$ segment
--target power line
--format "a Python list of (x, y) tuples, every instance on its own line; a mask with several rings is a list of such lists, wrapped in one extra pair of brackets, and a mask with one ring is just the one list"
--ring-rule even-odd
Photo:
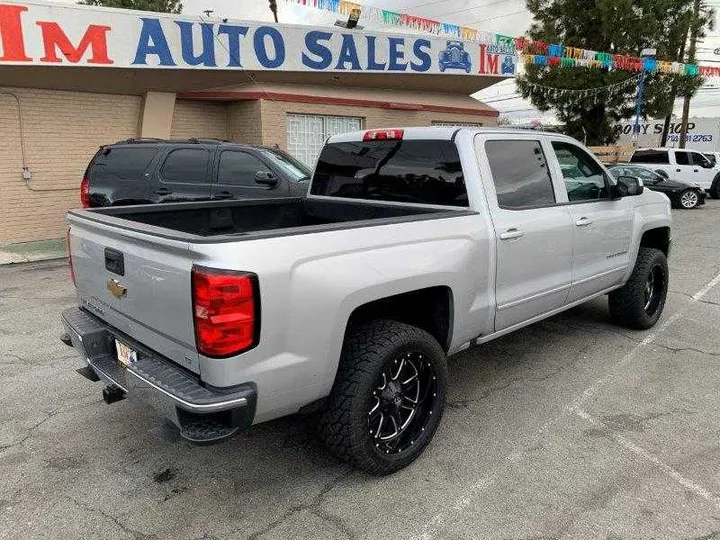
[(481, 22), (485, 22), (501, 18), (507, 17), (513, 15), (528, 12), (530, 11), (527, 9), (523, 9), (517, 11), (489, 18), (472, 21), (464, 24), (468, 24), (466, 25), (476, 24)]
[[(509, 0), (495, 0), (488, 3), (473, 6), (454, 11), (445, 12), (441, 15), (445, 16), (470, 11), (491, 5), (502, 3), (507, 3)], [(415, 10), (415, 9), (428, 6), (451, 1), (457, 1), (455, 0), (434, 0), (434, 1), (416, 5), (409, 6), (402, 11), (406, 11), (410, 9)]]
[(445, 12), (441, 15), (444, 17), (455, 14), (471, 11), (492, 5), (501, 3), (506, 4), (510, 0), (495, 0), (488, 3), (476, 5), (458, 10), (455, 11)]
[(505, 111), (500, 111), (501, 114), (505, 114), (521, 112), (530, 112), (530, 111), (539, 113), (541, 112), (537, 109), (533, 108), (526, 108), (522, 109), (517, 109)]
[(501, 99), (493, 100), (480, 100), (484, 103), (487, 104), (491, 104), (506, 101), (524, 99), (522, 96), (517, 96), (515, 97), (510, 97)]

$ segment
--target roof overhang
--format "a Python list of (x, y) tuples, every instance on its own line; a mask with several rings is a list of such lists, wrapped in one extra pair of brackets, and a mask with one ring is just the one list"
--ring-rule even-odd
[(81, 91), (117, 94), (133, 94), (140, 95), (150, 91), (182, 93), (248, 84), (296, 84), (340, 88), (349, 87), (411, 91), (439, 92), (468, 95), (488, 87), (502, 80), (496, 77), (477, 76), (473, 77), (431, 74), (342, 73), (334, 72), (309, 72), (235, 71), (175, 69), (123, 69), (96, 67), (84, 67), (0, 65), (0, 79), (2, 86)]

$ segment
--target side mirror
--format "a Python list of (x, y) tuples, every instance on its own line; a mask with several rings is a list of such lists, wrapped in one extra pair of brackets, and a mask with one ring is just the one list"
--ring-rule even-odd
[(619, 197), (632, 196), (641, 195), (644, 191), (644, 184), (640, 178), (631, 176), (621, 176), (617, 178), (616, 193)]
[(267, 171), (258, 171), (255, 175), (255, 181), (257, 184), (264, 185), (271, 187), (276, 186), (279, 182), (278, 178), (271, 172)]
[(666, 179), (669, 179), (669, 175), (668, 174), (665, 170), (661, 169), (658, 169), (654, 171), (661, 176)]

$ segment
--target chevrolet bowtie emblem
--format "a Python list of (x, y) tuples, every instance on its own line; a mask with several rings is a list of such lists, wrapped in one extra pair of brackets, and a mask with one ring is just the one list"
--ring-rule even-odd
[(126, 287), (122, 286), (118, 280), (114, 279), (110, 279), (107, 283), (107, 288), (113, 296), (119, 299), (125, 297), (127, 292)]

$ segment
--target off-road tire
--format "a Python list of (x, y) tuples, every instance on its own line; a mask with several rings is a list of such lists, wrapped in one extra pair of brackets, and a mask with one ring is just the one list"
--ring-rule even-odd
[[(384, 475), (392, 473), (407, 466), (419, 456), (431, 440), (440, 422), (444, 408), (447, 385), (447, 369), (445, 353), (434, 337), (422, 329), (392, 320), (377, 320), (350, 330), (344, 344), (334, 386), (319, 418), (319, 432), (329, 449), (340, 458), (354, 466), (375, 475)], [(388, 454), (378, 448), (369, 423), (368, 411), (375, 398), (373, 393), (378, 378), (394, 359), (410, 353), (418, 355), (433, 371), (434, 396), (428, 404), (430, 413), (424, 415), (422, 432), (407, 450), (394, 454)]]
[(720, 199), (720, 172), (713, 180), (711, 187), (708, 191), (709, 196), (715, 199)]
[[(629, 328), (641, 330), (650, 328), (655, 325), (662, 313), (667, 295), (669, 274), (666, 255), (658, 249), (642, 247), (639, 251), (635, 266), (628, 282), (622, 288), (609, 293), (609, 307), (611, 318), (615, 323)], [(658, 269), (661, 273), (659, 296), (653, 310), (646, 309), (646, 288), (650, 274)]]

